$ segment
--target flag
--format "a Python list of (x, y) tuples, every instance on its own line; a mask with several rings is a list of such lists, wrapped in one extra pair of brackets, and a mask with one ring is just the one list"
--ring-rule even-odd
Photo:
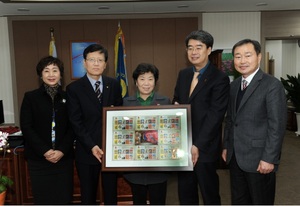
[(117, 79), (120, 83), (122, 91), (122, 96), (123, 98), (128, 96), (128, 83), (126, 69), (126, 63), (125, 59), (126, 55), (125, 50), (125, 44), (124, 35), (120, 25), (118, 25), (118, 30), (115, 39), (115, 74)]
[(55, 57), (57, 57), (57, 53), (55, 44), (55, 40), (52, 32), (51, 34), (51, 38), (49, 46), (49, 55)]

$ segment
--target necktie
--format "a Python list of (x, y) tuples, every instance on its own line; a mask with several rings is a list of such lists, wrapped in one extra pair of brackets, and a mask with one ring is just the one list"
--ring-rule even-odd
[(192, 80), (190, 88), (190, 95), (191, 95), (198, 82), (198, 80), (199, 72), (194, 72), (193, 80)]
[(242, 90), (246, 89), (248, 83), (245, 79), (243, 80), (242, 81)]
[(100, 88), (100, 81), (97, 81), (95, 84), (95, 92), (97, 96), (97, 97), (101, 103), (101, 93), (102, 95)]

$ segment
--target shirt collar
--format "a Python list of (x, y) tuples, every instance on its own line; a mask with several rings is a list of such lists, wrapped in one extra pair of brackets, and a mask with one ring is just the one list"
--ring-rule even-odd
[(258, 72), (259, 68), (257, 68), (256, 71), (251, 74), (246, 78), (242, 77), (242, 81), (245, 80), (247, 81), (247, 85), (249, 85), (256, 73)]
[[(204, 72), (205, 72), (208, 67), (210, 63), (210, 61), (208, 61), (208, 62), (203, 68), (199, 70), (199, 73), (198, 78), (200, 78)], [(196, 72), (195, 66), (193, 66), (193, 72)]]
[(148, 98), (145, 100), (142, 98), (141, 99), (140, 93), (141, 92), (137, 91), (137, 97), (138, 101), (142, 103), (145, 102), (151, 103), (152, 100), (154, 95), (154, 91), (152, 91)]
[(95, 83), (98, 81), (100, 81), (100, 85), (103, 85), (102, 76), (100, 76), (98, 80), (95, 80), (88, 75), (87, 74), (87, 78), (88, 78), (90, 82), (94, 89), (95, 85)]

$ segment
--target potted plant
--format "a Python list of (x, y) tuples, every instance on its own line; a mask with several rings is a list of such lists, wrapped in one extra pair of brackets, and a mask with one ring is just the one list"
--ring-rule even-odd
[(10, 178), (4, 175), (3, 176), (3, 172), (2, 168), (6, 153), (9, 152), (8, 147), (9, 147), (8, 140), (8, 133), (0, 131), (0, 154), (3, 154), (0, 160), (0, 205), (3, 205), (5, 201), (6, 192), (7, 188), (8, 187), (12, 186), (13, 182)]
[(297, 75), (299, 76), (293, 76), (287, 75), (287, 79), (285, 79), (281, 78), (281, 81), (286, 91), (287, 100), (290, 100), (293, 104), (295, 108), (295, 110), (297, 121), (297, 129), (296, 134), (297, 136), (300, 135), (300, 74)]

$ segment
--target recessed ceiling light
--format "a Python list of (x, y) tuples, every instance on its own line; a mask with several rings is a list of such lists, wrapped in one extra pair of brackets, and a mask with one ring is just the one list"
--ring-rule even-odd
[(109, 9), (111, 8), (108, 6), (100, 6), (98, 9), (100, 10)]
[(177, 8), (188, 8), (190, 6), (186, 5), (178, 5)]
[(24, 11), (30, 11), (30, 9), (26, 8), (19, 8), (16, 10), (21, 11), (23, 12)]
[(257, 3), (256, 6), (267, 6), (268, 4), (264, 2), (260, 2), (262, 3)]

